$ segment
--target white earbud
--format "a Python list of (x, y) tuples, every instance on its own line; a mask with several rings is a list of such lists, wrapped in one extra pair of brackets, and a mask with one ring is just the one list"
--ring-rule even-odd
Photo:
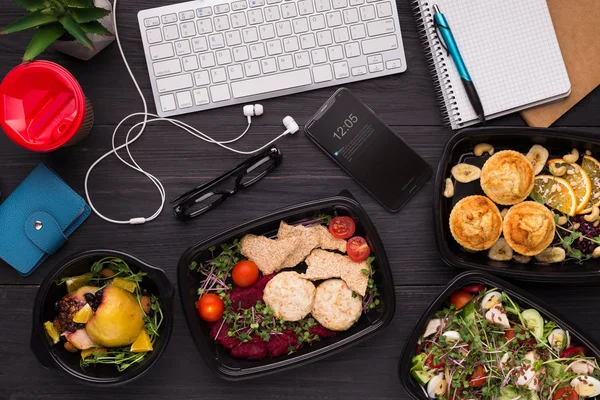
[(248, 119), (248, 123), (251, 123), (251, 117), (255, 116), (259, 116), (263, 114), (264, 110), (263, 106), (260, 104), (256, 104), (252, 105), (245, 105), (243, 108), (243, 113)]
[(291, 116), (286, 116), (283, 120), (283, 125), (284, 125), (286, 129), (286, 133), (293, 134), (294, 134), (299, 131), (299, 126)]

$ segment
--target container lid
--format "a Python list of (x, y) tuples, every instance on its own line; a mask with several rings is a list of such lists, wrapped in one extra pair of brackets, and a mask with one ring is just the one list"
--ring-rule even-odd
[(85, 99), (82, 89), (74, 77), (65, 69), (57, 64), (46, 61), (34, 61), (17, 66), (8, 73), (0, 85), (0, 125), (8, 137), (16, 143), (30, 150), (43, 152), (54, 150), (62, 146), (72, 138), (80, 127), (85, 115)]

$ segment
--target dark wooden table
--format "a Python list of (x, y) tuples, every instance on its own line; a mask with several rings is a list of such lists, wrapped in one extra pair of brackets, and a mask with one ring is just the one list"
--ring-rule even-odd
[[(435, 245), (432, 218), (432, 180), (398, 214), (389, 214), (309, 141), (302, 132), (277, 142), (285, 157), (282, 167), (250, 190), (244, 191), (212, 212), (191, 223), (181, 224), (167, 210), (155, 221), (143, 226), (114, 226), (92, 215), (63, 248), (26, 279), (7, 267), (0, 268), (0, 399), (126, 399), (198, 398), (217, 399), (321, 399), (354, 398), (387, 399), (408, 398), (398, 380), (396, 367), (404, 342), (427, 305), (458, 271), (442, 263)], [(158, 364), (141, 379), (124, 387), (102, 390), (90, 389), (42, 367), (29, 349), (32, 307), (38, 285), (51, 268), (63, 258), (82, 249), (107, 248), (125, 250), (163, 268), (175, 283), (177, 262), (184, 249), (209, 235), (280, 207), (335, 194), (346, 188), (352, 191), (368, 212), (379, 231), (392, 264), (397, 297), (397, 312), (391, 325), (378, 336), (347, 351), (311, 365), (269, 377), (236, 384), (221, 380), (209, 369), (196, 350), (177, 299), (174, 330), (169, 346)], [(77, 191), (83, 195), (83, 179), (90, 164), (110, 148), (110, 136), (116, 124), (128, 113), (141, 111), (141, 103), (114, 44), (91, 61), (81, 62), (48, 50), (41, 58), (59, 62), (76, 76), (95, 108), (96, 122), (90, 137), (80, 145), (45, 155), (24, 151), (0, 134), (0, 188), (6, 197), (41, 160), (53, 168)], [(408, 1), (398, 2), (409, 71), (401, 75), (348, 85), (435, 168), (452, 131), (442, 123), (433, 88)], [(170, 198), (225, 171), (245, 159), (188, 136), (166, 124), (152, 126), (132, 149), (139, 163), (161, 179)], [(159, 198), (153, 185), (112, 158), (102, 163), (90, 181), (96, 206), (109, 216), (120, 219), (153, 213)], [(250, 134), (237, 146), (247, 149), (256, 148), (282, 132), (281, 118), (290, 114), (302, 125), (333, 92), (332, 88), (264, 101), (265, 115), (254, 119)], [(600, 298), (597, 288), (538, 285), (523, 285), (581, 326), (592, 337), (600, 336), (597, 308)], [(152, 97), (136, 19), (137, 11), (175, 1), (123, 0), (119, 7), (119, 28), (127, 57), (148, 101)], [(186, 115), (180, 119), (220, 139), (231, 138), (246, 126), (239, 106)], [(596, 90), (554, 125), (600, 132), (600, 90)], [(0, 37), (0, 77), (19, 63), (31, 33)], [(23, 14), (21, 8), (3, 1), (0, 25), (4, 25)], [(518, 114), (493, 121), (493, 125), (525, 125)]]

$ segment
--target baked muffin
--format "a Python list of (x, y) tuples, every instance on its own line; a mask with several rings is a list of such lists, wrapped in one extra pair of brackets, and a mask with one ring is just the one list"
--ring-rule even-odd
[(480, 181), (482, 189), (489, 198), (495, 202), (502, 205), (512, 205), (525, 200), (533, 189), (535, 176), (533, 166), (526, 156), (518, 152), (510, 150), (507, 150), (496, 153), (487, 160), (482, 169)]
[(510, 208), (504, 219), (503, 226), (504, 237), (511, 248), (518, 253), (527, 256), (533, 256), (539, 254), (551, 244), (555, 235), (555, 227), (554, 214), (546, 207), (538, 202), (530, 201), (525, 201)]
[(502, 218), (497, 206), (488, 197), (477, 195), (464, 197), (455, 205), (450, 214), (450, 220), (449, 224), (452, 235), (457, 242), (465, 248), (469, 250), (479, 251), (490, 249), (498, 239), (502, 233)]

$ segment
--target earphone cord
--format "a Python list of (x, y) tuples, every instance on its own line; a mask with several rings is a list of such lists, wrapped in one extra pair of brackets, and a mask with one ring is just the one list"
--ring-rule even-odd
[[(253, 154), (266, 148), (282, 137), (288, 134), (288, 130), (258, 149), (251, 151), (239, 151), (226, 145), (241, 139), (249, 130), (251, 124), (249, 119), (246, 129), (236, 138), (226, 141), (217, 141), (193, 127), (178, 120), (161, 117), (155, 114), (149, 113), (147, 103), (128, 63), (121, 44), (117, 26), (117, 4), (118, 0), (114, 0), (113, 9), (113, 19), (115, 39), (122, 59), (143, 103), (144, 112), (133, 113), (123, 118), (115, 128), (113, 132), (111, 141), (112, 149), (103, 155), (91, 165), (86, 174), (84, 182), (84, 189), (88, 203), (95, 214), (105, 221), (116, 224), (142, 224), (153, 220), (159, 216), (164, 208), (166, 201), (166, 192), (162, 183), (157, 177), (144, 170), (135, 160), (131, 153), (129, 145), (137, 141), (143, 134), (148, 123), (163, 121), (169, 122), (192, 135), (209, 143), (215, 144), (225, 149), (239, 154), (248, 155)], [(97, 165), (113, 153), (121, 162), (130, 168), (146, 176), (158, 189), (161, 199), (161, 204), (157, 211), (148, 218), (138, 217), (127, 220), (117, 220), (106, 217), (96, 209), (90, 197), (88, 185), (90, 174)], [(123, 144), (117, 147), (115, 142), (117, 132), (124, 122), (136, 116), (143, 116), (143, 120), (130, 127)], [(131, 162), (122, 158), (118, 151), (125, 149)], [(130, 139), (131, 134), (138, 127), (140, 127), (136, 135)]]

